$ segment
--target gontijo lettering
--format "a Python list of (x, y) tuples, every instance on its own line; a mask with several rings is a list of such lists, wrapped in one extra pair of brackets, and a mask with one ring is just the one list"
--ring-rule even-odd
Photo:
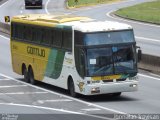
[(27, 53), (30, 54), (37, 55), (35, 56), (45, 57), (45, 50), (44, 49), (40, 49), (35, 47), (27, 46)]

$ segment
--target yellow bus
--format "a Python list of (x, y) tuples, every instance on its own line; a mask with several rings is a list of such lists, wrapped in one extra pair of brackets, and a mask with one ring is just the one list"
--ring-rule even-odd
[[(69, 90), (71, 96), (75, 97), (77, 93), (85, 95), (89, 95), (106, 94), (111, 93), (114, 95), (119, 95), (123, 92), (130, 92), (138, 90), (137, 63), (137, 59), (136, 44), (132, 27), (128, 25), (116, 22), (106, 21), (96, 21), (86, 17), (74, 16), (62, 15), (58, 15), (32, 14), (27, 15), (21, 15), (13, 17), (11, 21), (11, 52), (13, 71), (19, 74), (24, 76), (25, 81), (30, 83), (35, 84), (37, 80), (56, 86)], [(140, 51), (138, 55), (140, 56)]]

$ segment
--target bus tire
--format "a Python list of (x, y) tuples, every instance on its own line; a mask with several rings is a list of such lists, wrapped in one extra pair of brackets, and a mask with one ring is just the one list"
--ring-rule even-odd
[(29, 76), (26, 68), (23, 69), (24, 81), (28, 83), (31, 82), (29, 80)]
[(69, 79), (68, 88), (70, 96), (75, 97), (77, 97), (77, 93), (75, 92), (75, 88), (74, 83), (72, 78)]
[(121, 92), (117, 92), (119, 93), (113, 93), (113, 96), (116, 97), (121, 96)]
[(34, 78), (34, 74), (32, 69), (30, 67), (29, 72), (29, 80), (32, 85), (35, 85), (36, 83), (35, 79)]

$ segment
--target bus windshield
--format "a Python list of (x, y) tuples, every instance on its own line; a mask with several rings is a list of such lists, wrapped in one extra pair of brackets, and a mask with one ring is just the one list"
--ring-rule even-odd
[(135, 46), (133, 45), (126, 46), (126, 45), (124, 46), (111, 47), (99, 48), (91, 48), (87, 49), (87, 72), (88, 76), (99, 76), (111, 74), (124, 74), (136, 72), (136, 63)]
[(133, 31), (134, 30), (125, 30), (121, 31), (107, 32), (88, 33), (85, 33), (84, 38), (84, 44), (87, 45), (96, 45), (109, 44), (120, 43), (124, 43), (129, 42), (127, 43), (135, 42)]

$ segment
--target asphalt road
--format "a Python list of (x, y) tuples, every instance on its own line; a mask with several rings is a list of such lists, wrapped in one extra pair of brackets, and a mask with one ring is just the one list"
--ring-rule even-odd
[[(85, 114), (85, 117), (90, 117), (86, 119), (103, 119), (109, 117), (114, 117), (110, 114), (117, 113), (160, 113), (160, 96), (159, 91), (160, 81), (160, 77), (152, 74), (148, 72), (140, 71), (139, 75), (140, 83), (139, 87), (139, 91), (130, 93), (123, 93), (121, 97), (113, 97), (106, 95), (87, 97), (82, 96), (78, 99), (74, 99), (69, 97), (66, 91), (59, 89), (55, 87), (40, 83), (37, 87), (31, 86), (25, 83), (22, 83), (21, 81), (22, 76), (18, 76), (18, 75), (12, 72), (11, 60), (10, 57), (9, 36), (5, 36), (4, 34), (0, 34), (0, 52), (1, 50), (0, 59), (0, 113), (19, 113), (50, 114), (62, 114), (56, 118), (60, 118), (63, 113), (63, 117), (67, 114)], [(63, 11), (67, 14), (74, 14), (83, 15), (102, 20), (114, 20), (112, 18), (106, 15), (109, 12), (118, 8), (146, 1), (147, 0), (128, 0), (128, 2), (119, 3), (110, 5), (103, 5), (92, 7), (75, 9), (73, 10), (66, 10), (61, 6), (64, 6), (63, 1), (65, 0), (56, 0), (54, 5), (58, 4), (57, 8), (51, 7), (51, 3), (47, 0), (44, 1), (44, 10), (25, 10), (23, 1), (13, 0), (8, 0), (10, 1), (0, 7), (1, 21), (3, 21), (3, 16), (8, 15), (12, 16), (14, 15), (28, 13), (53, 13), (57, 14), (63, 13)], [(137, 39), (137, 43), (142, 47), (144, 52), (157, 55), (159, 54), (160, 27), (151, 25), (148, 25), (130, 22), (126, 21), (134, 27), (135, 33)], [(67, 118), (80, 119), (81, 117), (77, 118), (74, 116), (70, 116)], [(115, 21), (127, 22), (122, 20), (117, 19), (114, 18)], [(89, 116), (95, 114), (97, 116)], [(50, 116), (47, 117), (50, 119)], [(33, 116), (30, 117), (34, 118)]]

